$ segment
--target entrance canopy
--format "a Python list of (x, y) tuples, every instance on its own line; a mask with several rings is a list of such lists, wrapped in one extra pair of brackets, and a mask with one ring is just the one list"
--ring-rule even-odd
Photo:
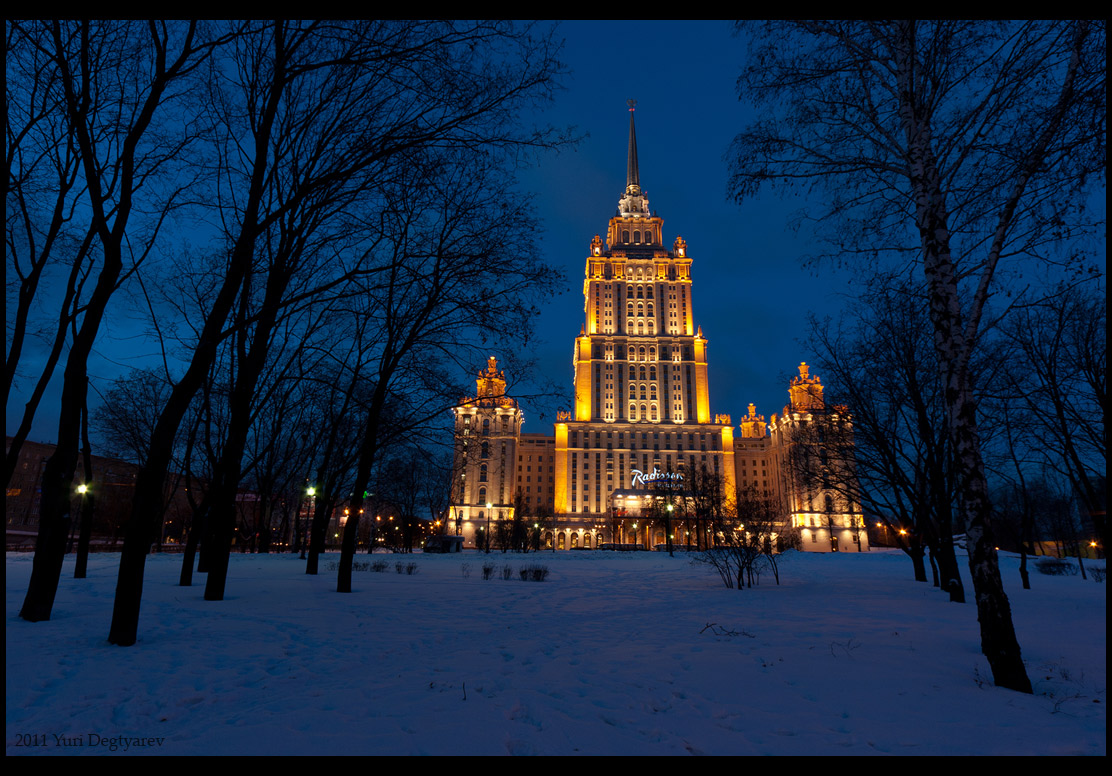
[[(668, 503), (673, 503), (675, 511), (684, 511), (684, 502), (689, 498), (684, 490), (671, 491), (664, 489), (651, 490), (645, 489), (620, 489), (613, 491), (610, 495), (610, 506), (614, 517), (638, 517), (659, 514), (659, 509)], [(654, 509), (654, 502), (661, 506)]]

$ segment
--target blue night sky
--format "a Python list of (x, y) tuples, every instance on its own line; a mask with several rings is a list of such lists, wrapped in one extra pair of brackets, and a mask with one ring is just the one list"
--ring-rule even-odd
[[(590, 239), (604, 233), (625, 185), (629, 98), (635, 98), (641, 184), (664, 223), (665, 245), (683, 235), (693, 262), (695, 321), (709, 341), (711, 413), (730, 414), (736, 424), (751, 401), (767, 419), (787, 402), (787, 383), (799, 362), (810, 358), (803, 341), (808, 313), (835, 314), (845, 303), (849, 276), (830, 267), (806, 270), (800, 260), (809, 247), (788, 230), (788, 220), (802, 202), (768, 194), (741, 207), (726, 200), (727, 150), (733, 137), (753, 115), (736, 97), (735, 83), (746, 54), (744, 42), (733, 35), (730, 22), (586, 22), (561, 23), (557, 34), (566, 42), (561, 58), (570, 71), (553, 105), (537, 116), (523, 116), (523, 122), (575, 127), (584, 140), (573, 150), (545, 156), (522, 176), (522, 187), (535, 196), (544, 231), (537, 245), (545, 261), (566, 273), (564, 292), (541, 308), (535, 354), (540, 369), (536, 381), (509, 373), (511, 389), (523, 397), (527, 432), (551, 432), (555, 409), (572, 407), (572, 343), (584, 321), (582, 287), (584, 264)], [(112, 380), (133, 368), (160, 365), (157, 345), (149, 341), (142, 313), (114, 303), (90, 361), (93, 408)], [(29, 439), (52, 442), (56, 436), (61, 364), (41, 406)], [(17, 427), (28, 383), (16, 387), (7, 410), (9, 432)], [(540, 401), (529, 397), (544, 380), (557, 387), (561, 395)], [(28, 353), (30, 369), (38, 368), (34, 353)], [(502, 349), (515, 346), (509, 337)], [(489, 355), (500, 355), (497, 344)]]
[(806, 314), (833, 315), (845, 304), (849, 275), (829, 267), (807, 270), (800, 261), (809, 246), (788, 229), (789, 216), (803, 203), (769, 194), (741, 207), (727, 200), (727, 150), (733, 137), (753, 115), (737, 98), (735, 83), (746, 53), (744, 42), (733, 35), (730, 22), (589, 22), (565, 22), (559, 29), (566, 43), (562, 58), (571, 71), (565, 89), (542, 118), (557, 125), (574, 125), (586, 136), (576, 150), (545, 158), (524, 180), (537, 199), (546, 232), (539, 246), (546, 260), (567, 273), (567, 290), (543, 309), (539, 323), (540, 345), (537, 352), (542, 374), (564, 388), (563, 400), (546, 407), (526, 402), (526, 431), (552, 433), (553, 409), (572, 407), (572, 343), (584, 321), (582, 285), (589, 240), (604, 233), (625, 185), (629, 98), (635, 98), (640, 180), (654, 210), (664, 219), (665, 246), (683, 235), (693, 262), (694, 317), (709, 342), (711, 413), (730, 414), (736, 424), (751, 401), (767, 419), (787, 402), (787, 381), (801, 360), (808, 360)]

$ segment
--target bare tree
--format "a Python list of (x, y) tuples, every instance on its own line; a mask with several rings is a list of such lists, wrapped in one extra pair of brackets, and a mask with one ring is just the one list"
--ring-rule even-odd
[[(226, 128), (222, 138), (232, 152), (220, 156), (225, 172), (217, 204), (228, 229), (225, 268), (213, 290), (184, 375), (177, 382), (151, 440), (152, 460), (140, 475), (136, 491), (136, 516), (158, 499), (166, 461), (155, 455), (173, 435), (227, 335), (233, 331), (246, 348), (240, 353), (244, 368), (232, 383), (233, 406), (250, 406), (279, 309), (356, 278), (364, 267), (377, 272), (398, 271), (361, 235), (378, 231), (379, 192), (392, 187), (426, 149), (518, 148), (549, 143), (553, 135), (545, 130), (521, 133), (507, 115), (516, 105), (544, 96), (557, 69), (549, 47), (503, 23), (388, 22), (277, 22), (242, 28), (221, 64), (228, 78), (211, 81), (229, 88), (217, 96), (213, 110)], [(110, 642), (134, 644), (146, 544), (143, 526), (136, 525), (124, 550)], [(287, 298), (289, 257), (324, 258), (331, 251), (330, 275)], [(236, 421), (224, 457), (228, 467), (213, 508), (225, 509), (235, 484), (236, 451), (244, 434), (242, 421)], [(370, 475), (369, 465), (354, 492), (352, 528)], [(213, 543), (223, 555), (229, 521), (220, 518)], [(254, 263), (260, 256), (285, 261), (260, 273)], [(206, 596), (215, 597), (223, 587), (210, 576)], [(375, 406), (384, 407), (389, 393), (383, 385)], [(260, 298), (258, 307), (243, 303)]]
[(847, 503), (856, 504), (891, 528), (897, 546), (911, 557), (916, 581), (926, 581), (925, 550), (942, 566), (935, 582), (956, 601), (965, 601), (953, 543), (954, 483), (946, 412), (937, 358), (931, 341), (927, 302), (914, 285), (894, 278), (874, 277), (855, 302), (853, 311), (837, 322), (812, 320), (810, 343), (816, 352), (816, 364), (828, 381), (828, 392), (848, 413), (847, 422), (827, 422), (830, 413), (819, 414), (821, 422), (795, 431), (796, 454), (788, 460), (794, 476), (809, 488), (831, 490)]
[[(474, 360), (475, 352), (490, 338), (510, 331), (527, 342), (533, 326), (532, 301), (552, 285), (553, 270), (539, 263), (526, 245), (534, 238), (536, 226), (527, 199), (512, 195), (511, 172), (496, 155), (469, 152), (433, 153), (422, 159), (414, 159), (398, 189), (389, 214), (391, 231), (383, 247), (391, 270), (385, 281), (367, 292), (376, 305), (372, 312), (380, 338), (374, 345), (376, 383), (362, 436), (354, 492), (357, 503), (381, 446), (382, 412), (389, 397), (423, 397), (429, 418), (455, 404), (461, 391), (454, 385), (450, 394), (443, 389)], [(349, 592), (356, 527), (349, 520), (342, 549), (338, 591)], [(438, 192), (442, 186), (450, 189), (454, 196), (444, 199)], [(487, 530), (483, 542), (492, 541)]]
[(714, 513), (709, 523), (713, 539), (713, 546), (709, 546), (693, 559), (698, 563), (708, 565), (715, 569), (726, 587), (739, 590), (753, 586), (759, 578), (762, 564), (772, 571), (778, 585), (779, 575), (777, 538), (783, 529), (782, 518), (773, 500), (751, 488), (740, 488), (728, 498), (724, 508)]
[(1100, 287), (1065, 286), (1042, 302), (1017, 310), (1004, 325), (1005, 334), (1015, 348), (1015, 357), (1009, 360), (1007, 377), (1011, 390), (1008, 399), (1021, 413), (1027, 447), (1047, 465), (1070, 480), (1103, 545), (1106, 541), (1106, 476), (1107, 456), (1105, 420), (1107, 397), (1106, 296), (1102, 283)]
[(1103, 21), (1013, 23), (897, 21), (893, 22), (771, 22), (750, 28), (752, 52), (738, 91), (768, 106), (765, 115), (735, 139), (731, 191), (741, 201), (773, 181), (826, 188), (828, 207), (821, 216), (838, 257), (898, 252), (919, 264), (927, 294), (942, 377), (959, 504), (965, 522), (984, 653), (998, 685), (1031, 693), (1002, 585), (991, 530), (991, 511), (977, 422), (976, 390), (969, 365), (983, 331), (989, 300), (1008, 264), (1027, 259), (1042, 261), (1063, 238), (1089, 227), (1082, 212), (1091, 183), (1103, 181), (1105, 162), (1105, 29)]
[[(4, 404), (7, 408), (12, 389), (26, 369), (22, 353), (29, 337), (40, 338), (50, 346), (8, 447), (4, 468), (4, 482), (10, 482), (21, 446), (27, 437), (44, 392), (62, 353), (70, 323), (76, 315), (95, 250), (95, 232), (83, 206), (86, 192), (74, 123), (68, 120), (60, 72), (52, 50), (51, 30), (44, 24), (11, 20), (6, 23), (5, 60), (6, 143), (4, 161), (6, 284), (6, 346), (3, 388)], [(39, 322), (36, 309), (54, 308), (53, 318)]]
[(197, 23), (53, 22), (40, 40), (46, 49), (79, 160), (85, 189), (84, 198), (100, 257), (92, 289), (81, 306), (63, 372), (57, 445), (42, 474), (42, 503), (34, 566), (20, 617), (33, 622), (50, 618), (70, 523), (71, 489), (77, 460), (81, 408), (86, 404), (88, 359), (112, 297), (124, 279), (154, 248), (157, 235), (190, 179), (186, 150), (197, 136), (193, 124), (181, 116), (167, 117), (169, 107), (180, 103), (198, 66), (203, 62), (215, 43), (199, 32)]

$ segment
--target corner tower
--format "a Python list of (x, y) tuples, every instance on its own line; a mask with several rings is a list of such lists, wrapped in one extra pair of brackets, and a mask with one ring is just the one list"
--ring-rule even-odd
[(513, 517), (513, 498), (516, 486), (515, 463), (524, 418), (517, 401), (506, 394), (506, 379), (494, 356), (488, 359), (486, 368), (479, 371), (476, 381), (476, 396), (463, 397), (453, 411), (455, 422), (455, 443), (451, 510), (447, 531), (465, 536), (465, 542), (469, 547), (475, 544), (476, 529), (488, 530), (492, 523)]

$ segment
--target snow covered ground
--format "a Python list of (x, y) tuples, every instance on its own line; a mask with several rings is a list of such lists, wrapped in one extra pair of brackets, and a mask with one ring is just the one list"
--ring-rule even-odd
[[(310, 578), (293, 556), (233, 555), (225, 602), (204, 602), (202, 585), (177, 587), (180, 556), (149, 557), (139, 643), (127, 649), (107, 645), (118, 555), (93, 555), (87, 580), (72, 580), (73, 557), (68, 558), (51, 622), (31, 624), (17, 618), (32, 567), (29, 553), (6, 558), (6, 754), (218, 754), (863, 755), (1049, 755), (1106, 753), (1106, 585), (1071, 577), (1033, 576), (1033, 591), (1020, 590), (1016, 559), (1002, 559), (1020, 643), (1037, 694), (1029, 696), (995, 688), (980, 650), (975, 607), (955, 604), (929, 585), (912, 581), (910, 561), (893, 550), (865, 554), (785, 555), (780, 587), (767, 574), (753, 590), (727, 590), (710, 570), (661, 553), (597, 553), (375, 556), (390, 563), (387, 573), (356, 571), (353, 594), (336, 594), (334, 570)], [(544, 582), (519, 581), (518, 567), (539, 561), (551, 570)], [(482, 580), (481, 566), (487, 558), (500, 566), (498, 578)], [(395, 574), (394, 561), (419, 564), (414, 575)], [(513, 579), (501, 580), (501, 565), (513, 565)]]

